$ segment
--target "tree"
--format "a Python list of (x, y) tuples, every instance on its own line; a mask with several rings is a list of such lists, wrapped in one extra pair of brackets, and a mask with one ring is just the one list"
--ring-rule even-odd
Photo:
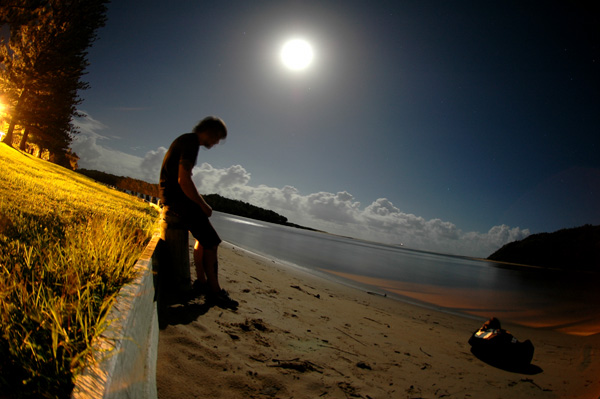
[(96, 31), (106, 23), (106, 5), (110, 0), (14, 0), (0, 6), (0, 22), (10, 26), (10, 38), (1, 38), (0, 49), (0, 82), (3, 96), (9, 110), (9, 128), (3, 142), (13, 145), (15, 127), (19, 126), (24, 130), (21, 147), (29, 140), (50, 151), (57, 160), (67, 154), (73, 135), (77, 133), (71, 119), (77, 115), (77, 106), (82, 100), (77, 93), (88, 88), (88, 84), (81, 79), (88, 65), (87, 50), (97, 38)]

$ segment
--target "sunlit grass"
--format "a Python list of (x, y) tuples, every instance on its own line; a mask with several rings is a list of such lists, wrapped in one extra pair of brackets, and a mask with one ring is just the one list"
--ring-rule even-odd
[(22, 397), (67, 398), (72, 390), (74, 376), (81, 371), (90, 352), (92, 340), (104, 331), (110, 321), (106, 319), (107, 313), (120, 287), (133, 278), (133, 267), (155, 229), (158, 218), (157, 211), (149, 205), (130, 196), (100, 185), (81, 175), (14, 150), (5, 145), (0, 145), (0, 392)]

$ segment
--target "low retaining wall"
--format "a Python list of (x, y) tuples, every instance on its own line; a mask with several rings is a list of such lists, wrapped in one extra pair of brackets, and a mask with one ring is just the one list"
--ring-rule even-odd
[(108, 317), (112, 322), (96, 345), (97, 350), (94, 356), (94, 362), (77, 377), (71, 399), (109, 398), (113, 399), (128, 398), (157, 399), (156, 382), (156, 367), (159, 332), (157, 306), (155, 299), (153, 264), (156, 250), (160, 237), (155, 235), (134, 266), (138, 273), (137, 278), (121, 289)]

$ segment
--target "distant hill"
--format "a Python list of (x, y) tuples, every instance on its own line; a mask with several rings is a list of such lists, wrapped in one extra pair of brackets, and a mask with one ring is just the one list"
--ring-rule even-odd
[(289, 226), (303, 229), (317, 231), (314, 229), (288, 222), (288, 219), (284, 216), (280, 215), (273, 211), (258, 207), (248, 203), (238, 200), (234, 200), (223, 197), (217, 194), (202, 195), (208, 204), (216, 211), (222, 212), (239, 216), (246, 217), (251, 219), (263, 221), (281, 225)]
[[(229, 199), (216, 194), (202, 195), (208, 204), (216, 211), (235, 215), (272, 223), (294, 227), (309, 230), (313, 229), (288, 222), (287, 218), (272, 211), (258, 207), (242, 201)], [(114, 175), (96, 170), (78, 169), (77, 172), (87, 176), (99, 182), (122, 189), (155, 197), (159, 197), (159, 188), (158, 184), (153, 184), (133, 178)]]
[(487, 258), (490, 260), (569, 270), (600, 271), (600, 226), (585, 225), (577, 228), (564, 229), (551, 233), (543, 233), (531, 235), (522, 240), (506, 244)]

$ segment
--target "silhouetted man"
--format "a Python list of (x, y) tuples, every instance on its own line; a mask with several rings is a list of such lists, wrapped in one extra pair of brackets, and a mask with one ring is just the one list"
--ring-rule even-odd
[(212, 209), (200, 194), (192, 180), (192, 170), (196, 163), (200, 145), (209, 149), (227, 137), (227, 128), (222, 120), (212, 116), (204, 119), (193, 129), (192, 133), (187, 133), (180, 136), (172, 143), (164, 158), (160, 174), (160, 198), (165, 207), (166, 216), (178, 216), (197, 241), (194, 250), (194, 261), (198, 278), (194, 283), (194, 290), (198, 292), (207, 292), (207, 303), (226, 308), (236, 308), (238, 303), (230, 298), (227, 292), (220, 287), (218, 279), (218, 265), (217, 250), (221, 240), (209, 220), (212, 213)]

